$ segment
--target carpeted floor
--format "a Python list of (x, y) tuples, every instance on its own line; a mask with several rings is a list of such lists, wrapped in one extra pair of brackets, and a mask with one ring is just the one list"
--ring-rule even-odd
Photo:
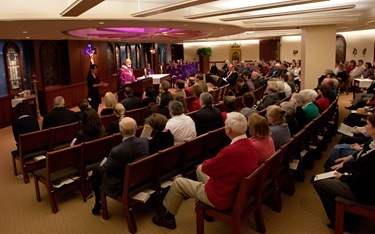
[[(12, 133), (11, 127), (0, 129), (1, 142), (0, 163), (0, 192), (2, 200), (0, 204), (0, 233), (4, 234), (13, 233), (57, 233), (128, 233), (127, 226), (122, 213), (122, 208), (120, 204), (110, 199), (108, 203), (110, 218), (107, 222), (99, 216), (93, 216), (90, 211), (94, 204), (93, 198), (83, 203), (79, 190), (59, 199), (59, 211), (56, 215), (51, 212), (47, 194), (45, 187), (41, 186), (41, 202), (36, 201), (33, 177), (29, 184), (24, 184), (22, 180), (14, 176), (12, 166), (10, 152), (16, 148)], [(296, 182), (296, 194), (291, 197), (283, 194), (282, 199), (283, 208), (281, 213), (276, 213), (266, 206), (262, 207), (267, 233), (316, 233), (323, 234), (332, 232), (326, 225), (327, 219), (320, 201), (311, 184), (307, 180), (303, 182)], [(164, 228), (155, 226), (151, 221), (154, 211), (148, 207), (136, 209), (136, 216), (138, 228), (138, 233), (195, 233), (195, 222), (194, 201), (190, 199), (183, 204), (179, 213), (176, 217), (177, 221), (177, 229), (172, 231)], [(229, 224), (217, 220), (211, 223), (205, 223), (206, 233), (231, 233)], [(322, 172), (322, 166), (327, 155), (339, 139), (337, 134), (327, 151), (323, 153), (323, 158), (319, 161), (315, 161), (314, 169), (306, 172), (306, 178), (310, 178), (314, 174)], [(349, 113), (343, 107), (349, 105), (352, 96), (342, 95), (339, 102), (341, 119)], [(241, 229), (242, 233), (256, 233), (252, 219)], [(371, 226), (357, 233), (369, 233), (374, 232), (375, 228)]]

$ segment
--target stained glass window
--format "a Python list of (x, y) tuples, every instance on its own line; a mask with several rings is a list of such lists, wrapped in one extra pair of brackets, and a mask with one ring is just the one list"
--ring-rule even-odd
[(120, 45), (116, 44), (115, 47), (116, 62), (117, 70), (120, 70), (122, 61), (121, 58), (121, 54)]
[(57, 61), (58, 53), (56, 47), (50, 42), (46, 42), (42, 45), (41, 49), (41, 53), (42, 71), (46, 86), (55, 85), (60, 83), (59, 77), (58, 74), (58, 59)]
[(110, 74), (114, 74), (115, 73), (114, 64), (114, 59), (113, 48), (111, 44), (109, 43), (107, 43), (107, 49), (108, 65)]
[(8, 85), (9, 93), (17, 92), (22, 91), (23, 87), (21, 68), (20, 56), (20, 52), (19, 47), (14, 43), (10, 42), (5, 46), (4, 51), (7, 68), (7, 73)]

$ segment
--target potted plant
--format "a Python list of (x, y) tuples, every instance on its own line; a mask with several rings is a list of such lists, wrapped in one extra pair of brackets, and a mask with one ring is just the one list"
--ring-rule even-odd
[(209, 71), (209, 64), (210, 62), (209, 58), (212, 54), (212, 49), (209, 47), (201, 47), (203, 48), (198, 48), (196, 53), (199, 57), (200, 72), (203, 73)]

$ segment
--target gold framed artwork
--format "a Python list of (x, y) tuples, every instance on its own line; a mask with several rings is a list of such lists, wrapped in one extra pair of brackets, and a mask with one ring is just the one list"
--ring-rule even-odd
[(241, 61), (241, 45), (237, 43), (234, 43), (229, 46), (231, 46), (229, 54), (229, 58), (232, 63), (233, 63), (234, 60), (239, 61)]

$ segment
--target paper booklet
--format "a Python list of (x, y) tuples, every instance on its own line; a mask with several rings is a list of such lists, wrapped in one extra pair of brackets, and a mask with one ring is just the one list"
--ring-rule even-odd
[(351, 131), (353, 130), (353, 128), (343, 123), (341, 123), (338, 129), (338, 132), (348, 136), (351, 136), (352, 138), (353, 134)]
[(334, 173), (337, 171), (331, 171), (329, 172), (318, 174), (314, 177), (314, 181), (316, 181), (324, 179), (332, 178), (334, 177)]
[(107, 161), (107, 157), (104, 157), (99, 166), (103, 166), (106, 161)]
[(149, 196), (155, 192), (156, 191), (151, 189), (147, 189), (131, 197), (132, 199), (137, 201), (143, 203), (143, 204), (147, 202), (147, 200), (151, 197)]
[(147, 138), (151, 136), (153, 129), (150, 125), (144, 125), (143, 130), (141, 134), (140, 138)]

